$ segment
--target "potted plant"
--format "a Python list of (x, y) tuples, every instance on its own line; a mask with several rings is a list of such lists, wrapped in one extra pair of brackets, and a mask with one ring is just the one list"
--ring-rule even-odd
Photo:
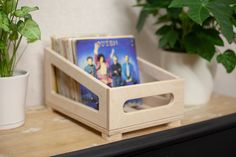
[(223, 65), (228, 73), (232, 72), (234, 70), (236, 63), (236, 56), (234, 51), (230, 49), (220, 53), (218, 49), (219, 46), (224, 47), (225, 44), (223, 39), (225, 38), (227, 43), (232, 43), (235, 37), (234, 27), (236, 26), (236, 0), (138, 0), (136, 6), (142, 7), (137, 24), (137, 30), (140, 32), (148, 16), (151, 15), (157, 19), (155, 24), (158, 30), (154, 33), (159, 37), (159, 44), (161, 55), (161, 66), (185, 79), (186, 80), (185, 91), (185, 104), (190, 105), (206, 104), (210, 98), (213, 88), (213, 79), (212, 70), (209, 69), (210, 61), (214, 64), (214, 60)]
[(16, 127), (22, 125), (24, 122), (25, 113), (24, 112), (24, 107), (26, 98), (26, 94), (27, 84), (29, 73), (25, 71), (21, 70), (16, 70), (16, 65), (23, 53), (19, 53), (18, 50), (23, 38), (25, 38), (29, 44), (38, 40), (39, 40), (41, 35), (39, 26), (32, 18), (30, 12), (38, 10), (38, 7), (33, 7), (23, 6), (20, 8), (18, 8), (18, 0), (2, 0), (0, 3), (0, 129), (7, 129)]

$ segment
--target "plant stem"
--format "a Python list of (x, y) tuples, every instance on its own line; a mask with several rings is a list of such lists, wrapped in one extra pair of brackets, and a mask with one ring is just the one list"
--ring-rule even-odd
[(13, 70), (15, 65), (16, 55), (16, 53), (18, 49), (21, 42), (23, 36), (21, 35), (19, 39), (15, 45), (14, 43), (13, 54), (11, 58), (10, 65), (11, 63), (11, 69)]

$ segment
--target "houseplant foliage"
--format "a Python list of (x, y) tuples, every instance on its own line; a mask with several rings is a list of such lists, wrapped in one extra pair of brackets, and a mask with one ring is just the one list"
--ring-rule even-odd
[(19, 58), (17, 58), (18, 49), (20, 45), (23, 38), (25, 38), (29, 44), (40, 39), (41, 35), (40, 29), (38, 25), (33, 19), (30, 13), (39, 9), (40, 8), (36, 7), (23, 6), (19, 8), (18, 7), (19, 0), (0, 0), (0, 77), (8, 77), (13, 75), (14, 69)]
[(196, 54), (209, 61), (216, 55), (217, 57), (217, 62), (222, 64), (225, 68), (228, 73), (232, 72), (236, 65), (236, 56), (233, 50), (229, 49), (222, 53), (217, 53), (216, 48), (218, 46), (224, 46), (224, 42), (222, 38), (225, 38), (227, 43), (232, 43), (235, 39), (235, 35), (234, 28), (236, 25), (236, 0), (137, 0), (137, 6), (142, 8), (139, 17), (137, 25), (137, 30), (140, 31), (143, 27), (148, 16), (151, 15), (156, 18), (156, 25), (158, 25), (158, 28), (155, 34), (160, 37), (159, 42), (159, 47), (169, 51), (180, 52), (192, 53)]

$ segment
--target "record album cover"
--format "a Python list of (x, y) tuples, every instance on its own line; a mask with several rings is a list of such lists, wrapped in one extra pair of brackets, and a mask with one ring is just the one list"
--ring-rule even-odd
[[(78, 66), (83, 69), (88, 73), (110, 87), (114, 88), (115, 87), (131, 85), (140, 83), (139, 69), (138, 65), (134, 39), (133, 36), (126, 36), (122, 37), (105, 37), (83, 38), (74, 40), (77, 62)], [(96, 109), (99, 109), (99, 100), (98, 96), (93, 93), (85, 87), (81, 85), (81, 96), (83, 103), (87, 105)], [(133, 99), (135, 100), (130, 100), (125, 103), (130, 103), (137, 104), (141, 102), (141, 99)]]

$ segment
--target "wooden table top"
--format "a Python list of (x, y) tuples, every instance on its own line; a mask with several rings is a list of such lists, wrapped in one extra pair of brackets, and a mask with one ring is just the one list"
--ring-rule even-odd
[[(44, 107), (36, 109), (28, 109), (26, 116), (26, 123), (21, 127), (15, 129), (4, 131), (0, 131), (0, 157), (17, 156), (17, 157), (48, 156), (74, 151), (103, 144), (110, 143), (101, 137), (100, 133), (86, 126), (63, 115), (48, 110)], [(181, 120), (183, 125), (191, 124), (197, 122), (219, 117), (236, 112), (236, 98), (229, 97), (215, 94), (212, 97), (211, 101), (206, 105), (195, 107), (186, 107), (183, 119)], [(166, 125), (162, 125), (125, 134), (123, 139), (125, 139), (147, 134), (152, 133), (163, 130), (169, 129), (170, 127)]]

